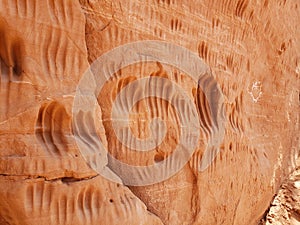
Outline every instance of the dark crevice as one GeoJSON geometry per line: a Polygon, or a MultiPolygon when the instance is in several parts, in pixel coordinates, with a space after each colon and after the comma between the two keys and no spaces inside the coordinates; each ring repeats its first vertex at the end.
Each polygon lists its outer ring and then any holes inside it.
{"type": "Polygon", "coordinates": [[[30,175],[24,175],[4,174],[0,174],[0,176],[5,177],[13,177],[11,178],[17,177],[24,180],[28,180],[43,179],[44,181],[51,182],[61,181],[63,183],[67,183],[65,184],[76,182],[93,179],[99,175],[92,176],[86,177],[81,177],[81,178],[69,176],[63,177],[51,178],[44,176],[38,175],[34,176],[30,175]]]}
{"type": "Polygon", "coordinates": [[[88,180],[93,179],[98,176],[100,175],[97,175],[95,176],[83,178],[68,177],[64,177],[57,179],[59,180],[63,181],[61,182],[67,184],[77,182],[88,180]]]}

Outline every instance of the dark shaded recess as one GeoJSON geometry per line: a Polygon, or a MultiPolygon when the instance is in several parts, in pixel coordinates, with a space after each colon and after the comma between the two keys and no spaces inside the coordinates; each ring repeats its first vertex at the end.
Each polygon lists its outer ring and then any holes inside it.
{"type": "Polygon", "coordinates": [[[194,99],[195,103],[198,113],[200,122],[200,126],[204,131],[207,135],[211,136],[213,123],[217,121],[213,121],[211,109],[215,106],[209,104],[208,96],[205,95],[210,95],[212,91],[211,89],[214,85],[210,78],[208,76],[204,76],[199,80],[198,85],[196,92],[196,96],[194,96],[195,100],[194,99]]]}
{"type": "Polygon", "coordinates": [[[12,68],[13,74],[15,76],[20,77],[23,71],[23,58],[25,54],[24,41],[20,38],[18,32],[17,34],[16,28],[11,28],[4,19],[0,17],[0,56],[2,60],[7,67],[12,68]]]}
{"type": "Polygon", "coordinates": [[[55,155],[61,155],[68,150],[67,141],[65,135],[65,133],[68,129],[69,124],[67,119],[68,117],[67,113],[63,105],[55,101],[48,103],[41,106],[36,123],[36,128],[35,133],[38,140],[50,154],[55,155]]]}

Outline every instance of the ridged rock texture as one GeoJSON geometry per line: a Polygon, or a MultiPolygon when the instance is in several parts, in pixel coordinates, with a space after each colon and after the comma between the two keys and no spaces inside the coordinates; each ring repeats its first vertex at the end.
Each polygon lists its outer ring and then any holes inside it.
{"type": "MultiPolygon", "coordinates": [[[[300,2],[296,0],[191,0],[124,0],[120,1],[104,0],[0,0],[0,211],[0,225],[75,224],[165,224],[169,225],[196,224],[258,224],[265,213],[282,183],[299,166],[300,145],[299,126],[300,102],[300,2]],[[171,66],[159,62],[137,63],[121,69],[114,77],[106,82],[98,96],[97,134],[110,155],[131,165],[151,165],[162,161],[171,155],[180,137],[175,108],[166,101],[153,97],[142,100],[133,107],[130,119],[132,134],[141,139],[148,137],[150,132],[148,124],[155,117],[160,117],[166,124],[167,132],[164,141],[151,151],[139,153],[121,144],[116,136],[110,118],[113,104],[119,92],[129,84],[143,77],[154,76],[171,80],[184,90],[195,105],[201,124],[199,128],[200,138],[192,157],[178,173],[166,180],[151,185],[131,186],[110,181],[94,170],[83,156],[77,144],[74,129],[72,108],[78,83],[91,64],[103,54],[121,45],[144,40],[159,40],[181,46],[196,54],[209,68],[209,72],[218,85],[224,97],[225,134],[221,144],[219,153],[208,168],[200,172],[198,168],[212,130],[211,116],[203,90],[186,74],[171,66]]],[[[114,174],[107,157],[102,155],[101,162],[109,174],[114,174]]],[[[86,114],[77,125],[82,127],[86,126],[86,114]]],[[[292,221],[299,221],[299,211],[292,221]]],[[[92,140],[85,145],[93,146],[92,140]]]]}

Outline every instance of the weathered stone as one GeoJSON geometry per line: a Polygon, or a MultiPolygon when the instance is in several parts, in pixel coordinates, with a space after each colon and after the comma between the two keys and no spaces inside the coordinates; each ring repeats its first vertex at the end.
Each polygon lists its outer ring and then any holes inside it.
{"type": "MultiPolygon", "coordinates": [[[[267,1],[242,0],[200,1],[161,0],[153,1],[99,1],[95,0],[33,1],[1,0],[0,5],[0,174],[0,224],[194,224],[257,224],[265,213],[273,197],[286,177],[299,165],[296,160],[299,154],[300,24],[300,3],[292,0],[267,1]],[[190,160],[178,173],[168,179],[148,185],[130,185],[114,182],[106,178],[124,179],[112,164],[113,157],[129,165],[144,166],[159,165],[172,156],[182,134],[178,112],[182,110],[190,116],[186,103],[180,109],[167,101],[154,96],[143,99],[131,108],[128,128],[133,135],[120,141],[113,126],[112,107],[121,91],[134,82],[150,76],[154,80],[167,79],[178,86],[195,107],[200,125],[195,124],[200,136],[190,160]],[[95,84],[84,79],[90,68],[105,73],[93,64],[99,57],[122,45],[144,40],[154,40],[184,47],[186,51],[177,57],[184,57],[186,52],[197,54],[205,72],[195,81],[186,72],[158,60],[151,62],[140,62],[121,68],[115,64],[107,64],[108,69],[120,69],[110,79],[99,77],[107,81],[94,100],[91,96],[75,99],[78,93],[83,95],[95,84]],[[200,170],[205,152],[220,126],[214,119],[214,109],[224,108],[224,121],[225,134],[219,147],[220,151],[206,169],[200,170]],[[160,136],[162,128],[151,130],[151,121],[158,116],[165,122],[166,136],[162,143],[149,151],[139,152],[129,148],[134,146],[133,136],[142,140],[156,133],[160,136]],[[74,110],[74,105],[87,103],[83,112],[74,110]],[[221,91],[223,100],[215,99],[217,91],[221,91]],[[99,151],[100,141],[107,152],[99,151]],[[124,140],[133,145],[125,147],[124,140]],[[93,105],[97,97],[98,104],[93,105]],[[95,133],[89,133],[92,128],[95,133]]],[[[121,108],[127,107],[134,96],[140,96],[144,89],[136,88],[125,93],[130,94],[127,100],[121,100],[121,108]]],[[[135,52],[129,50],[126,55],[117,56],[110,61],[124,60],[135,52]]],[[[170,98],[178,97],[175,92],[170,92],[170,98]]],[[[162,86],[162,92],[171,86],[162,86]]]]}

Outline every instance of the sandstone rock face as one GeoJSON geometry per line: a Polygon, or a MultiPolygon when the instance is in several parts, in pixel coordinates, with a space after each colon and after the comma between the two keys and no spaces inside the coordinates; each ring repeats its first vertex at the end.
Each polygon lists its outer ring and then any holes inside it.
{"type": "Polygon", "coordinates": [[[0,224],[208,224],[258,224],[283,181],[300,164],[297,160],[300,150],[299,134],[300,82],[300,2],[291,0],[265,1],[244,0],[222,1],[201,0],[197,1],[163,0],[137,1],[66,0],[62,1],[0,0],[0,7],[0,178],[0,224]],[[183,146],[184,153],[176,155],[177,146],[183,146]],[[183,145],[181,140],[187,140],[190,148],[183,145]],[[129,59],[137,59],[134,63],[126,64],[129,59]],[[133,173],[122,168],[134,168],[133,173]],[[196,69],[200,74],[189,74],[196,69]],[[191,134],[181,138],[185,131],[191,134]],[[149,90],[154,90],[153,94],[145,94],[149,90]],[[180,164],[186,156],[188,162],[180,164]],[[119,106],[114,106],[118,100],[119,106]]]}

